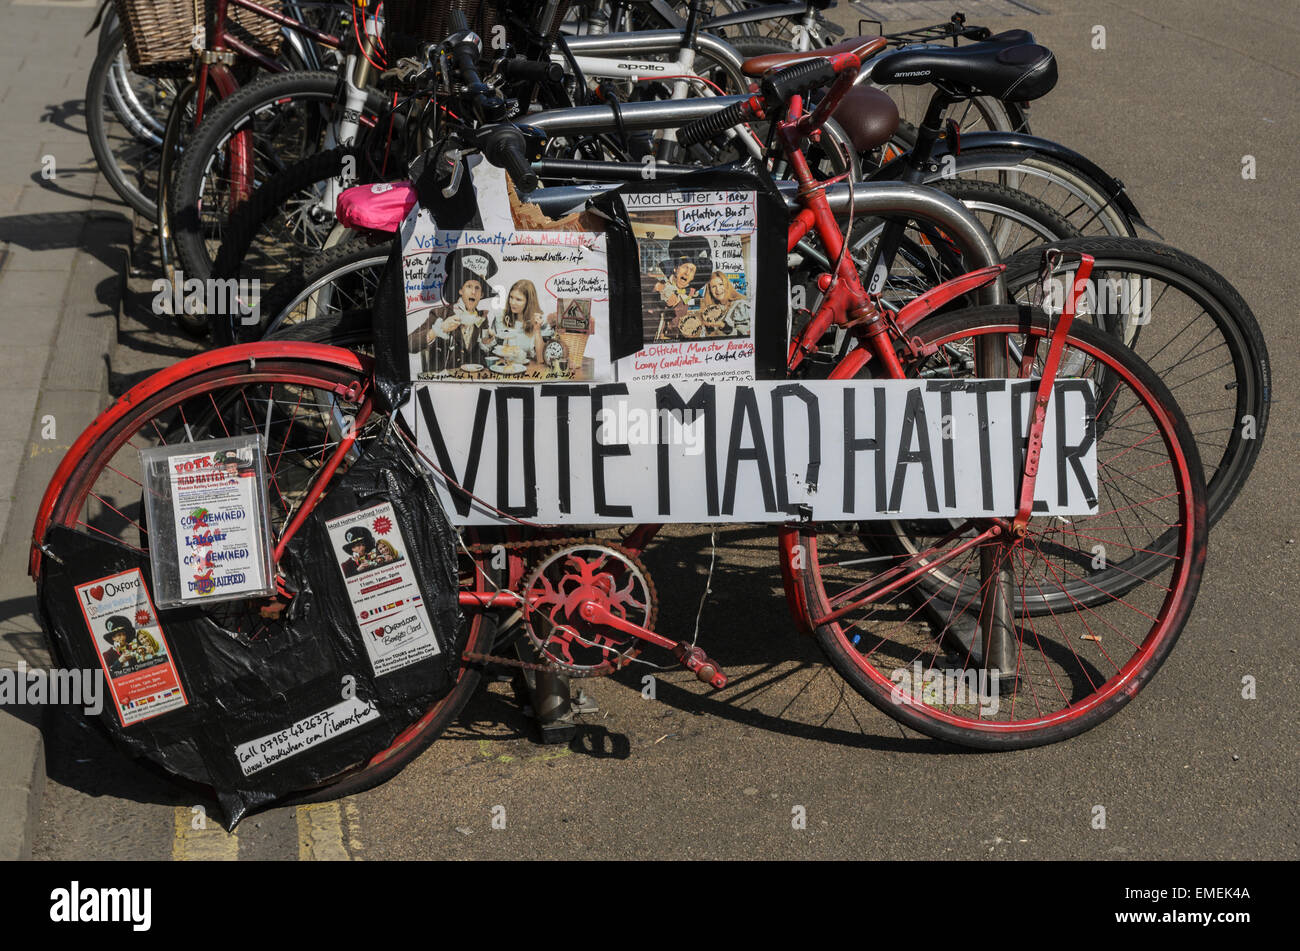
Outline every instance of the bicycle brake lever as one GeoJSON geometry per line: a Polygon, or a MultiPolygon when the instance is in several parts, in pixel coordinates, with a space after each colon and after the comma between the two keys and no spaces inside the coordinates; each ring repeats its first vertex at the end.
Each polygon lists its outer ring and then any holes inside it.
{"type": "Polygon", "coordinates": [[[458,192],[463,176],[463,164],[461,160],[470,150],[450,149],[443,153],[440,160],[444,163],[443,169],[439,169],[439,178],[444,169],[448,170],[450,177],[449,183],[440,190],[444,198],[451,198],[458,192]]]}

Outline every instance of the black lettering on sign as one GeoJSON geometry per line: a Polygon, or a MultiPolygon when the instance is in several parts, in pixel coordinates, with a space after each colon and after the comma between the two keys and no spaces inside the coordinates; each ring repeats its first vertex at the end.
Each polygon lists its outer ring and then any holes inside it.
{"type": "Polygon", "coordinates": [[[541,397],[556,399],[556,440],[559,511],[564,514],[571,514],[572,508],[571,458],[570,435],[571,420],[568,401],[570,397],[586,398],[588,394],[588,388],[581,384],[543,384],[541,388],[541,397]]]}
{"type": "Polygon", "coordinates": [[[941,423],[947,421],[945,425],[946,438],[941,438],[941,450],[944,490],[944,507],[951,509],[956,507],[955,460],[954,456],[955,434],[953,427],[952,392],[966,390],[966,383],[962,381],[939,381],[927,381],[927,391],[937,391],[940,395],[941,423]]]}
{"type": "Polygon", "coordinates": [[[483,445],[488,410],[491,399],[491,391],[483,388],[479,394],[464,478],[458,479],[433,407],[429,387],[417,387],[417,401],[429,431],[438,462],[449,483],[448,487],[456,510],[463,517],[468,516],[483,445]]]}
{"type": "Polygon", "coordinates": [[[1091,382],[1081,379],[1072,379],[1055,382],[1055,420],[1057,436],[1057,475],[1058,505],[1064,507],[1068,500],[1066,464],[1073,473],[1089,507],[1095,507],[1097,503],[1096,490],[1089,480],[1083,464],[1083,459],[1095,440],[1095,428],[1096,400],[1091,382]],[[1073,446],[1066,445],[1066,395],[1074,392],[1082,393],[1084,404],[1084,434],[1079,443],[1073,446]]]}
{"type": "Polygon", "coordinates": [[[849,514],[855,511],[856,468],[856,457],[858,452],[869,451],[875,453],[875,505],[877,513],[885,511],[886,496],[885,461],[883,438],[885,431],[885,391],[878,387],[873,388],[875,425],[873,438],[862,438],[857,435],[856,424],[856,387],[845,388],[844,395],[844,511],[849,514]]]}
{"type": "Polygon", "coordinates": [[[497,451],[497,505],[503,512],[519,517],[534,517],[537,513],[537,492],[535,438],[534,392],[531,386],[502,386],[496,388],[497,451]],[[511,400],[519,400],[522,407],[524,481],[525,489],[525,503],[521,506],[511,506],[509,499],[509,482],[512,469],[510,454],[515,441],[510,438],[508,405],[511,400]]]}
{"type": "Polygon", "coordinates": [[[751,386],[740,385],[736,388],[727,458],[723,498],[723,512],[728,515],[733,514],[739,462],[747,460],[757,463],[765,512],[776,511],[769,459],[765,438],[754,392],[751,386]],[[743,436],[746,420],[753,434],[753,447],[745,449],[740,446],[743,436]]]}
{"type": "Polygon", "coordinates": [[[968,383],[966,391],[975,393],[977,405],[977,422],[979,437],[979,455],[982,495],[982,506],[985,511],[993,511],[994,505],[992,478],[992,460],[988,398],[988,394],[992,392],[1002,393],[1007,382],[999,379],[968,383]]]}
{"type": "Polygon", "coordinates": [[[820,458],[820,415],[818,401],[807,388],[797,383],[777,386],[772,393],[773,435],[778,510],[793,515],[799,514],[799,507],[789,503],[788,480],[784,422],[784,402],[786,397],[794,396],[803,402],[808,425],[807,468],[805,480],[810,489],[815,489],[819,480],[820,458]]]}
{"type": "MultiPolygon", "coordinates": [[[[688,402],[684,401],[674,385],[669,384],[656,388],[656,410],[662,422],[662,413],[666,410],[682,420],[698,421],[702,413],[705,420],[705,446],[704,451],[707,513],[714,518],[719,514],[716,439],[716,392],[713,384],[701,384],[688,402]]],[[[669,448],[664,441],[664,428],[660,426],[660,442],[657,447],[657,468],[659,515],[671,515],[669,448]]]]}
{"type": "Polygon", "coordinates": [[[595,514],[602,516],[631,519],[634,509],[629,505],[619,505],[607,502],[605,484],[605,458],[631,455],[631,448],[626,444],[602,445],[597,436],[600,429],[604,397],[610,396],[628,395],[627,384],[604,384],[590,387],[593,497],[595,514]]]}
{"type": "MultiPolygon", "coordinates": [[[[1015,380],[1011,385],[1012,423],[1011,449],[1013,467],[1012,471],[1016,489],[1015,498],[1018,505],[1020,495],[1020,487],[1023,481],[1023,471],[1029,443],[1029,428],[1032,424],[1034,413],[1033,409],[1039,380],[1015,380]],[[1030,397],[1030,410],[1026,421],[1024,396],[1030,397]]],[[[1045,503],[1034,500],[1032,511],[1044,511],[1048,508],[1045,503]]],[[[1037,496],[1037,481],[1034,488],[1037,496]]]]}
{"type": "Polygon", "coordinates": [[[899,511],[908,471],[905,467],[911,464],[920,463],[927,510],[937,513],[938,507],[927,419],[923,400],[924,390],[919,386],[908,390],[900,436],[889,506],[889,511],[899,511]],[[916,450],[911,449],[914,432],[918,446],[916,450]]]}

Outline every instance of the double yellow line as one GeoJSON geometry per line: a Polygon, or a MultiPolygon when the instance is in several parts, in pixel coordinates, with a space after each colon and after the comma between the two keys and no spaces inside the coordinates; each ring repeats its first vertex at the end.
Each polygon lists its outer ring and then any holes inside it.
{"type": "MultiPolygon", "coordinates": [[[[354,802],[330,802],[297,807],[295,813],[298,838],[298,860],[303,861],[347,861],[359,859],[362,851],[359,817],[354,802]]],[[[227,833],[218,822],[198,811],[199,807],[182,807],[175,808],[172,858],[177,861],[237,861],[239,857],[239,833],[227,833]]]]}

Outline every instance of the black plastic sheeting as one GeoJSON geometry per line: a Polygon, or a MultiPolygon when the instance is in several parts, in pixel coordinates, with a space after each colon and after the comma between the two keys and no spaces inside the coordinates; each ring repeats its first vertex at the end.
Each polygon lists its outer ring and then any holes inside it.
{"type": "MultiPolygon", "coordinates": [[[[248,813],[319,785],[380,752],[453,687],[466,632],[458,606],[456,537],[427,479],[413,467],[395,432],[369,443],[365,455],[339,477],[288,547],[280,565],[290,588],[298,590],[281,620],[270,624],[266,635],[255,640],[224,630],[215,620],[223,606],[161,610],[158,616],[188,700],[186,706],[124,728],[110,701],[99,720],[118,747],[181,778],[212,787],[228,830],[248,813]],[[380,677],[374,674],[325,526],[325,520],[391,502],[440,652],[380,677]],[[349,676],[356,697],[375,706],[379,715],[245,777],[234,751],[238,745],[282,730],[343,702],[349,676]]],[[[100,670],[98,634],[90,633],[77,602],[75,586],[138,567],[152,593],[148,556],[101,536],[55,527],[47,534],[47,551],[38,594],[43,623],[54,642],[58,661],[67,667],[100,670]]]]}

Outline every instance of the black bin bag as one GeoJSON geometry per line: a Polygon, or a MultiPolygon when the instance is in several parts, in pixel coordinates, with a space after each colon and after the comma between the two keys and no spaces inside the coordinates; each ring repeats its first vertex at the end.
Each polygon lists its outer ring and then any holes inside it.
{"type": "MultiPolygon", "coordinates": [[[[176,776],[212,788],[229,829],[248,813],[317,786],[381,752],[454,686],[466,632],[458,605],[456,538],[428,480],[418,471],[394,431],[369,443],[363,456],[339,476],[287,548],[281,562],[285,586],[295,592],[282,616],[254,637],[231,631],[255,629],[221,621],[240,611],[246,623],[258,605],[244,601],[157,611],[156,616],[185,695],[186,705],[125,726],[106,683],[101,724],[119,748],[176,776]],[[410,564],[438,651],[414,651],[406,665],[377,674],[363,637],[383,637],[383,625],[361,623],[348,595],[341,564],[324,522],[384,504],[391,504],[396,523],[385,536],[410,564]]],[[[102,671],[103,632],[92,632],[77,600],[77,586],[136,568],[152,593],[148,555],[109,539],[56,526],[50,532],[38,596],[42,620],[61,666],[102,671]]]]}

